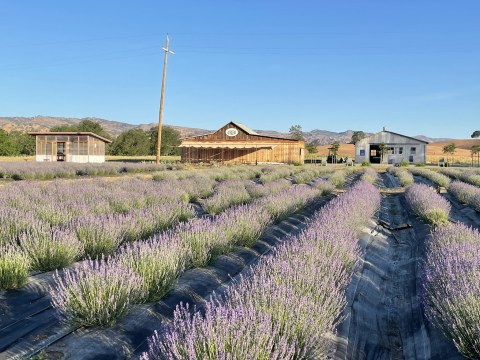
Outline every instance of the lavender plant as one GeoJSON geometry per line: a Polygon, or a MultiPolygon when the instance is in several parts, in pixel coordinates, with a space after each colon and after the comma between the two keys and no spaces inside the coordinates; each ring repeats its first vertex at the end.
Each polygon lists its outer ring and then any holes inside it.
{"type": "Polygon", "coordinates": [[[53,306],[64,321],[84,326],[111,326],[121,318],[132,304],[137,302],[145,296],[142,287],[142,280],[133,270],[123,267],[116,261],[99,259],[101,260],[87,260],[80,263],[73,269],[68,268],[64,270],[63,276],[57,271],[54,276],[55,283],[50,289],[50,294],[53,306]]]}
{"type": "Polygon", "coordinates": [[[178,277],[186,268],[189,254],[184,245],[176,237],[165,235],[163,236],[155,237],[147,241],[130,244],[121,249],[117,257],[119,261],[123,266],[132,270],[141,278],[142,286],[145,291],[142,301],[156,301],[160,299],[172,288],[175,281],[178,277]]]}
{"type": "Polygon", "coordinates": [[[10,244],[0,245],[0,289],[12,289],[20,287],[25,283],[28,277],[28,271],[30,264],[28,256],[17,246],[10,244]]]}
{"type": "Polygon", "coordinates": [[[248,202],[252,199],[245,187],[246,185],[245,181],[241,180],[226,180],[217,185],[214,195],[204,200],[203,205],[205,211],[211,214],[217,214],[220,212],[233,205],[243,204],[248,202]]]}
{"type": "Polygon", "coordinates": [[[372,184],[377,180],[378,173],[377,172],[374,168],[370,167],[369,167],[365,169],[363,174],[361,177],[362,180],[372,184]]]}
{"type": "Polygon", "coordinates": [[[335,185],[332,184],[330,180],[326,180],[320,179],[316,181],[315,181],[313,185],[317,190],[319,190],[321,195],[323,196],[331,194],[335,189],[335,185]]]}
{"type": "Polygon", "coordinates": [[[76,220],[70,227],[75,233],[79,241],[83,244],[85,251],[85,257],[96,258],[111,255],[115,252],[121,243],[124,237],[124,235],[120,218],[112,215],[106,215],[101,217],[88,217],[76,220]]]}
{"type": "Polygon", "coordinates": [[[33,230],[27,231],[20,236],[20,244],[23,251],[30,259],[30,268],[39,271],[48,271],[62,268],[72,264],[82,256],[84,252],[84,246],[71,231],[58,229],[51,229],[50,227],[40,226],[33,230]]]}
{"type": "Polygon", "coordinates": [[[437,172],[431,171],[433,170],[418,168],[410,168],[409,170],[413,175],[417,175],[425,178],[430,180],[437,185],[443,187],[447,188],[450,183],[450,179],[446,176],[437,172]]]}
{"type": "Polygon", "coordinates": [[[459,181],[453,181],[448,188],[448,192],[450,193],[462,203],[467,204],[472,204],[474,199],[477,194],[480,194],[480,190],[478,187],[459,181]]]}
{"type": "Polygon", "coordinates": [[[343,170],[337,170],[331,175],[329,179],[332,184],[334,184],[335,187],[341,187],[345,184],[346,178],[346,172],[343,170]]]}
{"type": "Polygon", "coordinates": [[[401,186],[404,187],[408,186],[414,183],[414,179],[412,174],[406,169],[397,167],[391,167],[387,168],[387,171],[396,177],[397,177],[399,181],[401,186]]]}
{"type": "Polygon", "coordinates": [[[443,225],[449,222],[448,220],[451,207],[448,201],[436,192],[432,187],[422,184],[415,184],[408,187],[405,192],[405,197],[415,213],[425,221],[435,226],[443,225]]]}
{"type": "Polygon", "coordinates": [[[452,340],[459,351],[468,358],[477,360],[480,356],[480,299],[478,295],[480,291],[480,235],[479,231],[461,224],[454,224],[436,230],[433,234],[428,246],[426,258],[424,264],[424,301],[427,317],[442,330],[444,334],[452,340]]]}

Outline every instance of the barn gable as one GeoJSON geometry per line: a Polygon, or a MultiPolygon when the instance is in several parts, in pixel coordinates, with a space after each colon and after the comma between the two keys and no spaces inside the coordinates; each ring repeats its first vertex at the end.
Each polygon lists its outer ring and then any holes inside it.
{"type": "Polygon", "coordinates": [[[388,143],[395,144],[428,144],[428,142],[418,139],[400,134],[394,132],[383,130],[368,137],[359,141],[359,143],[381,143],[390,144],[388,143]]]}

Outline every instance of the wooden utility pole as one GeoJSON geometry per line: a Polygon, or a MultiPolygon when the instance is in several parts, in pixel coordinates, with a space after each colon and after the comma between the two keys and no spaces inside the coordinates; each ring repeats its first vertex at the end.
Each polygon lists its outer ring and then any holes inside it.
{"type": "Polygon", "coordinates": [[[167,33],[166,38],[166,47],[161,49],[165,51],[164,58],[164,62],[162,82],[159,113],[158,132],[157,144],[156,159],[156,164],[160,163],[161,136],[162,128],[163,113],[164,95],[166,75],[167,63],[169,53],[174,54],[174,52],[169,50],[169,38],[167,33]]]}

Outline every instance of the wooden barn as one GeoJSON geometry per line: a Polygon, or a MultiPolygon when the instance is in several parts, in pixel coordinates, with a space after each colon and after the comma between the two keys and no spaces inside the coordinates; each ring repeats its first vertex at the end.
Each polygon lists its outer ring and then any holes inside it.
{"type": "Polygon", "coordinates": [[[105,144],[110,143],[112,141],[90,132],[31,132],[30,135],[35,136],[36,140],[36,162],[64,162],[87,163],[103,163],[105,160],[105,144]]]}
{"type": "Polygon", "coordinates": [[[232,121],[213,133],[198,136],[183,138],[180,146],[181,150],[181,162],[211,162],[250,163],[304,163],[304,157],[305,147],[303,141],[285,138],[261,135],[250,129],[246,126],[240,123],[232,121]]]}
{"type": "Polygon", "coordinates": [[[384,128],[383,130],[359,141],[355,144],[355,162],[358,164],[367,161],[373,164],[399,164],[403,161],[413,164],[426,162],[426,146],[428,142],[404,135],[388,131],[384,128]],[[381,153],[381,144],[385,145],[383,157],[381,153]]]}

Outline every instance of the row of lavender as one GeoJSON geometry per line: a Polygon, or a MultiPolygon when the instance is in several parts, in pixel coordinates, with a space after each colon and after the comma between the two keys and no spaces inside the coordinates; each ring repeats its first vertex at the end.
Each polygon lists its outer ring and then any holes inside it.
{"type": "Polygon", "coordinates": [[[34,179],[43,180],[58,178],[73,178],[77,176],[100,176],[115,175],[123,173],[131,173],[152,172],[164,170],[168,168],[175,168],[182,167],[182,165],[174,164],[170,165],[162,164],[125,163],[119,162],[115,162],[96,164],[83,164],[73,163],[51,162],[47,163],[31,162],[0,162],[0,178],[10,178],[16,180],[30,180],[34,179]]]}
{"type": "Polygon", "coordinates": [[[443,174],[427,169],[412,169],[414,174],[418,175],[430,180],[436,185],[446,187],[450,193],[462,203],[470,205],[476,210],[480,212],[480,185],[474,185],[464,182],[458,180],[452,181],[445,174],[453,177],[454,176],[459,179],[469,179],[469,182],[475,184],[476,177],[480,177],[480,175],[475,175],[475,173],[464,170],[465,173],[457,169],[444,169],[438,170],[444,173],[443,174]]]}
{"type": "Polygon", "coordinates": [[[330,354],[332,345],[328,337],[341,319],[339,315],[346,303],[344,292],[360,254],[360,248],[357,243],[358,233],[380,206],[380,194],[374,186],[364,182],[360,182],[339,197],[331,201],[315,215],[308,228],[277,249],[274,254],[261,260],[258,266],[252,269],[253,274],[228,289],[225,296],[217,296],[207,303],[205,313],[191,311],[187,305],[180,305],[175,312],[173,323],[168,325],[149,340],[149,351],[143,355],[143,359],[285,359],[324,358],[330,354]],[[345,220],[338,224],[339,217],[345,220]]]}
{"type": "Polygon", "coordinates": [[[20,184],[0,193],[0,211],[2,215],[2,223],[0,227],[0,246],[2,250],[0,257],[0,288],[12,288],[21,286],[28,276],[28,270],[43,271],[63,268],[82,258],[95,258],[112,255],[122,244],[147,238],[195,215],[193,207],[186,201],[214,195],[202,201],[205,207],[221,205],[221,211],[232,205],[248,202],[254,198],[276,193],[287,188],[292,184],[285,180],[273,181],[263,186],[242,180],[226,180],[215,186],[215,181],[209,177],[197,175],[181,179],[157,182],[135,179],[125,179],[121,181],[108,182],[97,180],[67,184],[60,181],[35,187],[38,183],[20,184]],[[245,193],[244,197],[238,199],[238,193],[245,193]]]}
{"type": "Polygon", "coordinates": [[[480,232],[476,229],[468,227],[462,224],[448,224],[448,217],[450,210],[450,204],[430,186],[416,184],[409,187],[406,192],[407,201],[416,213],[428,222],[435,226],[427,246],[427,253],[424,261],[423,296],[426,314],[430,321],[440,328],[446,336],[452,340],[459,351],[468,358],[475,359],[480,359],[480,232]]]}
{"type": "Polygon", "coordinates": [[[476,186],[480,187],[480,171],[477,169],[460,169],[446,168],[442,168],[437,171],[443,174],[448,176],[476,186]]]}
{"type": "Polygon", "coordinates": [[[51,289],[52,303],[65,320],[86,326],[94,325],[109,326],[116,322],[128,309],[131,304],[159,300],[169,291],[178,277],[188,268],[205,266],[219,255],[231,252],[235,246],[251,246],[264,232],[269,225],[303,207],[318,196],[318,190],[308,186],[299,185],[259,199],[248,205],[231,208],[214,218],[195,219],[179,225],[173,229],[144,241],[125,245],[110,258],[85,261],[70,269],[64,270],[64,276],[58,272],[55,276],[56,285],[51,289]]]}

